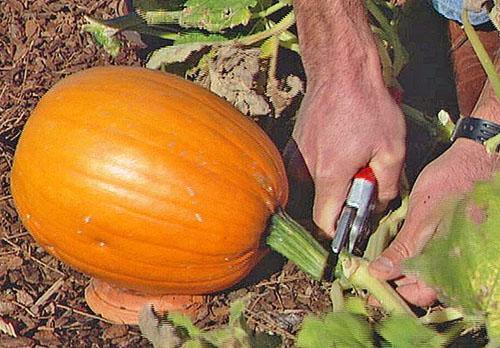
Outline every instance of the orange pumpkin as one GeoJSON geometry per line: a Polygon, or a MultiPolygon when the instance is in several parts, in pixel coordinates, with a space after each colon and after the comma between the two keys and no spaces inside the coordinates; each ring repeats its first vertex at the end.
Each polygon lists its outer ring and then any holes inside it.
{"type": "Polygon", "coordinates": [[[77,73],[62,80],[44,95],[26,124],[16,151],[11,179],[12,191],[16,206],[27,229],[47,251],[80,271],[118,286],[153,294],[201,294],[227,288],[242,279],[260,259],[264,250],[261,237],[271,214],[287,201],[287,182],[280,154],[263,131],[229,104],[208,91],[190,82],[166,73],[133,67],[100,67],[77,73]]]}

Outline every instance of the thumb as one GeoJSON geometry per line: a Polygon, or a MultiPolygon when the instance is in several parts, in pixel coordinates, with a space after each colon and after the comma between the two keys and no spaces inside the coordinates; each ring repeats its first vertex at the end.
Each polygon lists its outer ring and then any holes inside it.
{"type": "Polygon", "coordinates": [[[418,193],[410,199],[410,204],[408,216],[401,230],[388,248],[377,258],[370,264],[369,269],[372,274],[378,278],[387,280],[394,279],[401,276],[401,261],[408,258],[416,255],[421,252],[425,245],[435,232],[440,222],[440,217],[435,210],[427,204],[426,195],[418,193]]]}
{"type": "Polygon", "coordinates": [[[399,191],[399,187],[401,172],[403,167],[404,155],[404,150],[400,153],[389,155],[386,153],[377,153],[373,158],[369,164],[373,171],[377,179],[378,197],[379,204],[385,207],[388,203],[388,202],[396,197],[399,191]]]}

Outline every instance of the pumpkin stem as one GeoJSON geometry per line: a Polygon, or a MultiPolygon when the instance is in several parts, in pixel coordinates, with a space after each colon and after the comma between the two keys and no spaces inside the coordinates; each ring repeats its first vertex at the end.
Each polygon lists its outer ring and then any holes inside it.
{"type": "Polygon", "coordinates": [[[327,264],[328,253],[321,245],[307,230],[291,218],[287,213],[280,209],[279,211],[272,216],[269,228],[269,234],[266,241],[269,246],[275,251],[279,253],[291,261],[303,271],[310,275],[314,280],[321,280],[327,264]]]}

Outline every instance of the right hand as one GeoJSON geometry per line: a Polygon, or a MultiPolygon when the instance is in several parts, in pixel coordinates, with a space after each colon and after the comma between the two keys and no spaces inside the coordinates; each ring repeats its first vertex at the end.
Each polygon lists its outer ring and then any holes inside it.
{"type": "Polygon", "coordinates": [[[335,230],[335,224],[347,194],[352,178],[360,169],[369,165],[373,170],[378,182],[378,199],[382,206],[398,194],[399,180],[405,155],[405,124],[402,112],[386,88],[378,70],[371,76],[367,74],[356,74],[354,69],[352,73],[347,73],[347,83],[339,85],[326,78],[308,80],[308,89],[301,106],[293,134],[295,140],[315,185],[315,197],[313,209],[313,218],[318,227],[329,237],[333,237],[335,230]]]}

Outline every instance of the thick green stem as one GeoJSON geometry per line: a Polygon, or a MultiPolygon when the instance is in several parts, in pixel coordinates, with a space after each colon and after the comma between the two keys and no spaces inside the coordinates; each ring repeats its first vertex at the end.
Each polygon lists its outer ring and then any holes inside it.
{"type": "Polygon", "coordinates": [[[291,5],[283,2],[278,2],[273,5],[253,15],[252,18],[264,18],[280,10],[285,7],[289,6],[291,5]]]}
{"type": "Polygon", "coordinates": [[[345,253],[341,253],[339,259],[340,264],[344,275],[354,288],[367,290],[370,294],[378,300],[384,309],[386,311],[391,314],[403,314],[415,317],[415,315],[409,307],[393,288],[386,281],[378,279],[370,274],[368,268],[368,261],[345,253]]]}
{"type": "Polygon", "coordinates": [[[452,321],[458,320],[463,318],[464,316],[462,312],[456,308],[449,307],[445,308],[431,312],[419,318],[419,321],[424,324],[439,324],[452,321]]]}
{"type": "Polygon", "coordinates": [[[285,17],[274,26],[269,29],[264,31],[258,32],[252,35],[240,38],[227,41],[227,43],[238,43],[244,45],[251,45],[258,42],[263,40],[273,35],[277,35],[285,31],[289,28],[295,23],[295,19],[293,11],[290,11],[285,17]]]}
{"type": "Polygon", "coordinates": [[[118,32],[126,30],[136,31],[141,34],[149,35],[165,39],[174,40],[180,36],[178,33],[167,30],[163,30],[156,27],[149,26],[137,13],[130,13],[129,14],[122,16],[106,20],[98,19],[86,16],[85,19],[91,24],[95,23],[101,25],[105,29],[110,29],[110,35],[114,35],[118,32]]]}
{"type": "Polygon", "coordinates": [[[399,230],[399,227],[406,217],[408,209],[409,195],[403,198],[400,207],[385,216],[381,219],[377,228],[370,238],[364,256],[365,259],[372,261],[381,254],[384,249],[388,246],[390,242],[395,236],[399,230]]]}
{"type": "Polygon", "coordinates": [[[384,14],[376,4],[371,0],[366,0],[366,6],[371,15],[376,19],[380,26],[387,36],[389,44],[392,45],[393,49],[394,61],[392,65],[394,73],[394,77],[399,75],[400,72],[408,60],[408,55],[400,41],[395,28],[387,19],[384,14]]]}
{"type": "Polygon", "coordinates": [[[464,30],[482,65],[495,92],[497,98],[500,98],[500,79],[498,75],[494,64],[488,54],[486,50],[481,42],[479,37],[470,23],[468,17],[468,13],[465,9],[462,13],[462,19],[464,30]]]}
{"type": "Polygon", "coordinates": [[[272,216],[267,239],[267,244],[273,249],[291,261],[315,280],[321,280],[327,264],[328,253],[312,236],[309,232],[296,222],[287,214],[281,210],[272,216]]]}
{"type": "Polygon", "coordinates": [[[150,25],[171,24],[176,24],[178,23],[182,13],[182,11],[168,11],[157,10],[153,11],[138,11],[139,15],[150,25]]]}

